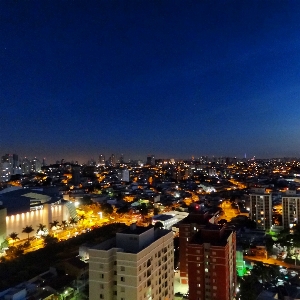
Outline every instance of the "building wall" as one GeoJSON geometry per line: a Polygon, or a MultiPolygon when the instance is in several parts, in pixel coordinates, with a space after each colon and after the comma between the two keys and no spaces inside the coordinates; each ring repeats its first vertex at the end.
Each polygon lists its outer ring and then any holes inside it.
{"type": "Polygon", "coordinates": [[[90,249],[89,274],[89,298],[92,300],[100,299],[115,300],[141,300],[145,299],[160,300],[173,300],[174,296],[174,262],[173,235],[170,231],[169,233],[155,241],[150,245],[138,253],[127,253],[119,248],[112,248],[108,250],[104,250],[90,249]]]}
{"type": "Polygon", "coordinates": [[[188,284],[188,246],[192,236],[202,228],[205,226],[201,224],[191,223],[193,224],[180,224],[179,227],[179,238],[180,250],[179,254],[180,268],[180,279],[182,284],[188,284]]]}
{"type": "Polygon", "coordinates": [[[235,238],[235,233],[232,233],[228,238],[226,246],[216,246],[208,243],[198,244],[189,244],[188,249],[188,257],[189,299],[192,300],[204,299],[219,300],[230,300],[234,299],[237,285],[236,270],[236,250],[235,246],[236,242],[235,238]]]}
{"type": "Polygon", "coordinates": [[[7,228],[6,223],[7,209],[5,208],[0,208],[0,244],[6,239],[7,235],[7,228]]]}
{"type": "Polygon", "coordinates": [[[271,228],[272,224],[272,194],[250,194],[250,215],[251,219],[255,221],[257,229],[268,230],[271,228]]]}
{"type": "MultiPolygon", "coordinates": [[[[68,210],[64,204],[52,206],[51,204],[44,204],[42,209],[26,212],[19,214],[14,215],[6,216],[5,220],[6,224],[6,237],[13,232],[17,232],[20,239],[25,239],[29,236],[25,233],[22,233],[23,228],[27,226],[32,226],[35,231],[30,234],[33,236],[38,228],[39,224],[43,224],[49,229],[49,223],[55,220],[59,221],[61,223],[62,220],[68,220],[68,210]]],[[[1,213],[0,215],[0,224],[1,222],[1,213]]]]}
{"type": "Polygon", "coordinates": [[[295,221],[298,225],[300,214],[300,197],[298,197],[294,195],[295,196],[283,196],[282,199],[282,213],[283,227],[286,228],[290,228],[290,224],[293,224],[295,221]]]}

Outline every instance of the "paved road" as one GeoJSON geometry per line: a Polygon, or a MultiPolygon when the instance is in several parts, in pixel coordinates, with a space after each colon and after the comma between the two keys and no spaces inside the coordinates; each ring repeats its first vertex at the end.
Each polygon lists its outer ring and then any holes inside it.
{"type": "Polygon", "coordinates": [[[253,262],[258,261],[262,262],[266,264],[276,265],[288,268],[297,269],[299,269],[300,271],[300,267],[299,265],[291,264],[287,263],[283,261],[271,258],[267,258],[252,256],[244,256],[243,259],[251,262],[252,260],[253,262]]]}

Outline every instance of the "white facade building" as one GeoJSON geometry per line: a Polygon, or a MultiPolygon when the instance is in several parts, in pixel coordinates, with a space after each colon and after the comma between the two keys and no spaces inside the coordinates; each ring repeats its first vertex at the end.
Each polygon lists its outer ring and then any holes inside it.
{"type": "Polygon", "coordinates": [[[272,194],[268,194],[265,193],[261,194],[250,194],[250,218],[257,223],[256,224],[257,229],[268,230],[271,228],[272,224],[272,194]]]}
{"type": "Polygon", "coordinates": [[[174,299],[174,262],[173,235],[171,231],[159,229],[132,226],[129,230],[116,234],[116,237],[100,244],[93,248],[89,249],[89,299],[94,300],[102,299],[109,300],[169,300],[174,299]]]}
{"type": "Polygon", "coordinates": [[[297,196],[296,191],[288,191],[288,192],[282,195],[282,217],[283,227],[285,228],[289,228],[293,227],[294,224],[298,224],[300,215],[300,197],[299,193],[297,196]]]}

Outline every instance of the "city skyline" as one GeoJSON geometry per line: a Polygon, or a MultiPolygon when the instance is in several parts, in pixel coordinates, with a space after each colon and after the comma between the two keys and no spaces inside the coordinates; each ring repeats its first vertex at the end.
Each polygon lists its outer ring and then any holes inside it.
{"type": "Polygon", "coordinates": [[[300,69],[299,59],[300,5],[298,1],[274,1],[271,6],[269,1],[232,1],[126,1],[80,1],[74,2],[48,1],[1,2],[0,60],[1,64],[0,81],[0,98],[2,105],[2,115],[0,123],[0,153],[16,153],[20,156],[45,158],[50,162],[63,158],[81,162],[93,158],[97,161],[99,154],[124,154],[125,158],[136,158],[145,159],[149,153],[162,158],[187,158],[205,155],[210,156],[249,157],[267,158],[278,157],[300,157],[300,142],[298,135],[300,106],[299,101],[300,88],[298,76],[300,69]]]}

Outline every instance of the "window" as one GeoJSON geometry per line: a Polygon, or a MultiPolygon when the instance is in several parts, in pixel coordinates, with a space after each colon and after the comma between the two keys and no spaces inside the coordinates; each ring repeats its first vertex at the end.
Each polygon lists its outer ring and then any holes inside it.
{"type": "Polygon", "coordinates": [[[217,286],[213,286],[213,290],[217,290],[217,286]]]}
{"type": "Polygon", "coordinates": [[[199,254],[200,254],[200,250],[196,250],[196,253],[199,254]]]}
{"type": "Polygon", "coordinates": [[[117,281],[114,281],[114,285],[117,285],[117,281]]]}
{"type": "Polygon", "coordinates": [[[114,291],[113,294],[116,295],[117,295],[117,291],[114,291]]]}
{"type": "Polygon", "coordinates": [[[214,251],[213,250],[212,255],[216,255],[216,252],[214,251]]]}
{"type": "Polygon", "coordinates": [[[121,266],[121,271],[125,271],[125,267],[123,266],[121,266]]]}
{"type": "Polygon", "coordinates": [[[103,294],[100,294],[100,299],[104,299],[104,298],[103,294]]]}
{"type": "Polygon", "coordinates": [[[100,288],[103,289],[104,287],[104,285],[102,284],[100,284],[100,288]]]}
{"type": "Polygon", "coordinates": [[[216,262],[216,259],[214,258],[211,260],[214,262],[216,262]]]}
{"type": "Polygon", "coordinates": [[[102,278],[104,278],[104,274],[100,274],[100,278],[104,279],[102,278]]]}
{"type": "Polygon", "coordinates": [[[200,287],[201,286],[199,282],[197,285],[197,287],[200,287]]]}
{"type": "Polygon", "coordinates": [[[124,282],[125,282],[125,277],[121,276],[121,281],[124,282]]]}

